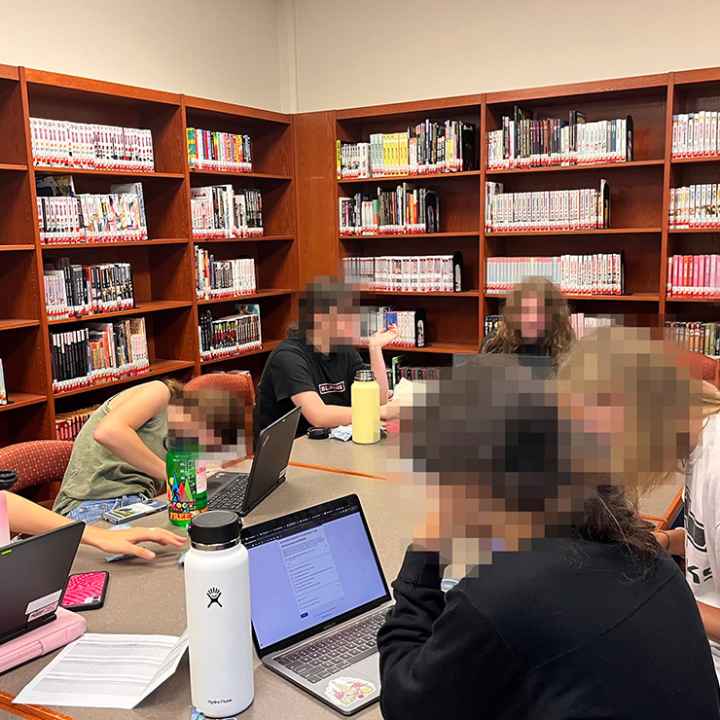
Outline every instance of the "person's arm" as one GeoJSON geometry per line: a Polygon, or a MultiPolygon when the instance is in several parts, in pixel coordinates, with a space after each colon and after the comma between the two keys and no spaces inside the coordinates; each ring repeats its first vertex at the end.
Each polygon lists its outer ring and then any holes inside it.
{"type": "Polygon", "coordinates": [[[705,631],[709,639],[720,644],[720,608],[714,607],[698,601],[698,607],[705,631]]]}
{"type": "Polygon", "coordinates": [[[144,385],[135,392],[120,400],[116,406],[112,408],[95,429],[93,437],[99,443],[104,446],[119,458],[149,477],[162,481],[166,480],[165,463],[144,444],[136,432],[142,425],[167,407],[170,396],[169,390],[164,383],[157,381],[144,385]]]}
{"type": "Polygon", "coordinates": [[[495,718],[497,709],[503,698],[511,699],[511,687],[519,671],[519,663],[489,622],[473,605],[461,585],[444,595],[440,588],[441,570],[438,553],[409,549],[397,579],[393,584],[395,605],[378,635],[378,647],[380,656],[382,716],[388,720],[411,717],[417,720],[467,717],[470,709],[473,718],[495,718]],[[478,688],[478,678],[482,678],[482,689],[478,688]]]}
{"type": "Polygon", "coordinates": [[[293,404],[300,408],[303,415],[311,426],[318,427],[332,428],[341,425],[350,425],[352,420],[351,408],[346,406],[327,405],[317,392],[313,390],[299,393],[291,396],[293,404]]]}
{"type": "Polygon", "coordinates": [[[373,334],[369,339],[369,353],[371,369],[380,387],[380,401],[381,405],[385,405],[388,401],[389,395],[386,366],[382,349],[396,338],[398,333],[396,326],[392,325],[384,332],[379,331],[373,334]]]}
{"type": "MultiPolygon", "coordinates": [[[[185,544],[184,539],[168,531],[156,528],[136,528],[113,531],[86,525],[82,538],[83,543],[97,548],[109,554],[126,554],[145,559],[153,559],[156,555],[148,549],[137,545],[137,543],[147,541],[179,547],[185,544]]],[[[51,531],[75,522],[11,492],[5,492],[10,529],[15,533],[33,535],[51,531]]]]}

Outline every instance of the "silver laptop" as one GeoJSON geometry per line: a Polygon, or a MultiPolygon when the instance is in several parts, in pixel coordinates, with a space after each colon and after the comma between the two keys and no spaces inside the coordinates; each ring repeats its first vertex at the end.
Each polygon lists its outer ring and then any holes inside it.
{"type": "Polygon", "coordinates": [[[351,495],[243,529],[242,536],[249,558],[253,636],[257,652],[264,665],[345,715],[351,715],[379,699],[380,690],[379,658],[376,638],[390,605],[390,595],[358,496],[351,495]]]}

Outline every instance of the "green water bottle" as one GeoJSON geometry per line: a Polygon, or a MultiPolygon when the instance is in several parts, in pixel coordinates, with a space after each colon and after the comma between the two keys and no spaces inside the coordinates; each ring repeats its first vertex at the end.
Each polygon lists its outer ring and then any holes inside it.
{"type": "Polygon", "coordinates": [[[200,455],[197,439],[177,437],[168,437],[166,461],[166,467],[168,482],[168,500],[169,520],[174,525],[182,527],[188,527],[193,517],[207,509],[207,480],[204,473],[199,473],[200,455]]]}

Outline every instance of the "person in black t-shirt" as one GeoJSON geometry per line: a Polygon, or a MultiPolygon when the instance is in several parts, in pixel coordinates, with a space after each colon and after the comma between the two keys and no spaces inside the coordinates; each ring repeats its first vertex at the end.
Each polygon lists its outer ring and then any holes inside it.
{"type": "MultiPolygon", "coordinates": [[[[303,413],[298,426],[297,436],[303,435],[310,426],[330,428],[351,423],[351,387],[356,371],[365,364],[353,345],[359,338],[359,316],[356,297],[345,284],[323,278],[308,285],[300,302],[298,327],[291,330],[287,338],[269,356],[258,386],[254,424],[256,434],[297,405],[303,413]]],[[[397,333],[394,327],[373,336],[369,342],[370,364],[380,388],[381,419],[389,419],[398,411],[386,405],[388,398],[388,383],[382,347],[393,340],[397,333]]]]}
{"type": "Polygon", "coordinates": [[[567,354],[575,340],[575,334],[572,328],[567,302],[559,289],[553,283],[542,277],[529,277],[517,284],[508,295],[502,310],[502,319],[495,334],[487,339],[482,349],[483,353],[507,353],[551,357],[553,364],[557,366],[561,358],[567,354]]]}

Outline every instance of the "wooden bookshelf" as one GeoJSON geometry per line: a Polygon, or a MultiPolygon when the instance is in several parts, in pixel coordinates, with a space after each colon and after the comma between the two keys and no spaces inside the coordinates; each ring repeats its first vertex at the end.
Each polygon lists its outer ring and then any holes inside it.
{"type": "Polygon", "coordinates": [[[296,226],[294,123],[292,116],[198,98],[30,69],[1,66],[0,79],[0,259],[0,283],[0,356],[3,360],[9,404],[1,406],[0,445],[25,440],[55,438],[55,414],[97,404],[122,388],[154,378],[170,376],[186,379],[205,371],[248,369],[257,377],[270,350],[283,338],[295,308],[298,283],[298,256],[296,226]],[[197,299],[190,208],[190,188],[197,185],[222,183],[258,188],[262,194],[265,235],[259,238],[197,241],[219,258],[251,257],[255,259],[258,290],[254,295],[208,300],[197,299]],[[144,241],[43,244],[40,240],[36,209],[35,178],[50,175],[72,175],[78,192],[107,192],[111,183],[126,181],[142,182],[150,239],[144,241]],[[149,373],[62,392],[53,392],[49,333],[75,328],[87,323],[131,316],[145,317],[150,363],[149,373]],[[155,168],[154,172],[37,166],[32,163],[29,117],[99,123],[151,129],[153,137],[155,168]],[[135,307],[78,318],[49,318],[45,310],[43,263],[65,256],[78,263],[127,262],[132,265],[135,307]],[[236,302],[258,302],[261,307],[263,349],[202,363],[198,342],[198,307],[210,304],[221,314],[231,314],[236,302]],[[186,127],[250,133],[254,152],[253,173],[234,173],[190,170],[187,157],[186,127]]]}

